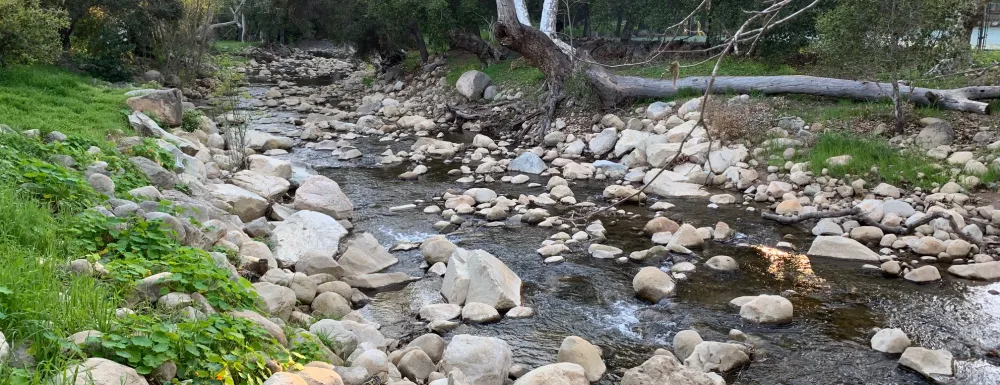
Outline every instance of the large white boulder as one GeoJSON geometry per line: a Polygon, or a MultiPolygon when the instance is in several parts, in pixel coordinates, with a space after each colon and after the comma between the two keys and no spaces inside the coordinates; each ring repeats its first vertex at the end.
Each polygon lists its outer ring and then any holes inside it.
{"type": "Polygon", "coordinates": [[[911,342],[907,335],[899,328],[886,328],[878,331],[871,339],[871,346],[874,350],[886,353],[895,354],[902,353],[910,346],[911,342]]]}
{"type": "Polygon", "coordinates": [[[708,192],[703,190],[701,185],[693,183],[688,183],[689,177],[672,171],[664,171],[660,173],[661,169],[654,169],[647,171],[642,182],[649,185],[647,191],[662,197],[702,197],[712,195],[708,192]]]}
{"type": "Polygon", "coordinates": [[[692,369],[699,370],[705,372],[713,371],[722,372],[727,372],[745,365],[749,363],[750,359],[746,352],[746,348],[740,345],[710,341],[704,341],[697,345],[691,355],[685,359],[685,365],[692,369]]]}
{"type": "Polygon", "coordinates": [[[648,266],[641,269],[636,275],[633,280],[633,290],[642,298],[655,303],[674,292],[676,285],[670,275],[655,267],[648,266]]]}
{"type": "Polygon", "coordinates": [[[954,376],[954,360],[953,356],[949,351],[943,350],[933,350],[920,347],[910,347],[905,350],[900,358],[899,363],[901,365],[914,370],[921,374],[929,377],[940,376],[954,376]]]}
{"type": "Polygon", "coordinates": [[[650,138],[650,133],[631,129],[627,129],[622,132],[620,137],[615,144],[614,149],[614,153],[615,157],[620,157],[635,149],[639,149],[645,152],[646,142],[650,138]]]}
{"type": "Polygon", "coordinates": [[[993,262],[978,263],[962,265],[954,265],[948,268],[948,273],[964,278],[990,281],[995,280],[1000,280],[1000,261],[995,261],[993,262]]]}
{"type": "Polygon", "coordinates": [[[569,336],[564,339],[558,352],[556,361],[562,363],[571,363],[576,364],[582,367],[586,374],[586,379],[591,382],[595,382],[599,381],[606,371],[606,366],[601,357],[601,350],[596,346],[587,341],[582,338],[575,336],[569,336]]]}
{"type": "Polygon", "coordinates": [[[789,300],[781,296],[769,295],[761,295],[741,306],[740,311],[741,318],[748,321],[760,324],[783,324],[791,322],[793,315],[793,305],[789,300]]]}
{"type": "Polygon", "coordinates": [[[549,364],[535,369],[529,372],[514,382],[514,385],[587,385],[590,383],[585,373],[584,368],[577,364],[564,362],[564,363],[549,364]]]}
{"type": "Polygon", "coordinates": [[[349,218],[353,210],[353,205],[342,191],[336,182],[322,175],[310,175],[303,180],[300,186],[295,193],[295,198],[293,202],[293,208],[300,210],[309,210],[323,213],[338,219],[344,219],[349,218]]]}
{"type": "Polygon", "coordinates": [[[711,375],[684,366],[674,356],[667,354],[657,354],[646,361],[640,366],[627,370],[621,380],[620,385],[725,385],[725,380],[721,384],[716,382],[711,375]]]}
{"type": "Polygon", "coordinates": [[[486,74],[480,71],[475,70],[471,70],[462,74],[456,83],[456,87],[459,93],[471,100],[477,100],[481,98],[485,89],[490,85],[491,81],[490,77],[486,74]]]}
{"type": "Polygon", "coordinates": [[[90,358],[82,363],[70,367],[65,370],[61,376],[56,376],[55,383],[59,385],[148,385],[148,382],[132,368],[117,363],[103,358],[90,358]]]}
{"type": "Polygon", "coordinates": [[[675,335],[673,339],[673,344],[674,354],[680,359],[685,359],[690,356],[696,347],[704,341],[697,331],[688,329],[690,330],[682,330],[675,335]]]}
{"type": "Polygon", "coordinates": [[[475,336],[465,334],[455,336],[447,346],[439,366],[443,373],[448,373],[455,369],[460,370],[466,377],[466,385],[503,385],[508,376],[509,371],[512,364],[512,353],[508,344],[504,341],[496,338],[475,336]]]}
{"type": "Polygon", "coordinates": [[[592,138],[589,143],[589,148],[592,153],[597,156],[601,156],[611,151],[614,147],[618,139],[617,134],[617,130],[614,128],[606,128],[600,133],[592,138]]]}
{"type": "Polygon", "coordinates": [[[286,180],[290,178],[292,174],[292,168],[290,162],[268,156],[260,155],[250,155],[247,159],[249,167],[249,170],[254,171],[263,175],[278,177],[286,180]]]}
{"type": "Polygon", "coordinates": [[[543,160],[537,155],[531,152],[525,152],[513,160],[511,162],[507,169],[510,172],[523,172],[533,174],[539,174],[545,170],[546,166],[543,160]]]}
{"type": "Polygon", "coordinates": [[[229,184],[211,184],[206,186],[210,197],[226,203],[229,207],[228,212],[235,215],[239,216],[242,221],[249,222],[261,217],[266,213],[270,205],[266,199],[257,194],[237,186],[229,184]]]}
{"type": "Polygon", "coordinates": [[[288,191],[290,187],[290,181],[279,177],[265,175],[251,170],[244,170],[236,173],[230,181],[233,184],[261,196],[269,201],[275,201],[288,191]]]}
{"type": "Polygon", "coordinates": [[[275,317],[287,320],[294,308],[296,303],[296,296],[294,291],[287,287],[281,286],[268,282],[261,281],[253,284],[253,286],[258,295],[258,301],[265,312],[275,317]]]}
{"type": "Polygon", "coordinates": [[[373,273],[380,271],[398,262],[396,258],[382,247],[374,237],[369,233],[363,233],[346,241],[346,248],[338,261],[340,265],[344,267],[349,275],[357,275],[373,273]]]}
{"type": "Polygon", "coordinates": [[[466,250],[458,247],[450,258],[441,291],[449,302],[455,304],[462,304],[468,302],[477,302],[486,304],[498,309],[508,309],[521,305],[520,291],[521,287],[521,279],[501,261],[484,250],[466,250]]]}
{"type": "Polygon", "coordinates": [[[838,236],[818,236],[813,242],[807,254],[814,256],[820,256],[840,259],[870,261],[879,261],[879,255],[857,241],[849,238],[838,236]]]}
{"type": "Polygon", "coordinates": [[[295,213],[275,225],[270,238],[274,246],[274,258],[283,266],[292,266],[309,252],[317,253],[317,255],[332,257],[339,248],[341,239],[347,234],[347,230],[333,218],[325,214],[313,211],[303,210],[295,213]]]}

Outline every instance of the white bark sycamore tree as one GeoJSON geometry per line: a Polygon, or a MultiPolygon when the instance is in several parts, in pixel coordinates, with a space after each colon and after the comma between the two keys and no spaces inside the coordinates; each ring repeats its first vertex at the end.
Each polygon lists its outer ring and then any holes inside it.
{"type": "MultiPolygon", "coordinates": [[[[698,76],[675,79],[657,79],[617,75],[605,66],[595,62],[584,50],[576,50],[560,40],[554,30],[559,0],[545,0],[540,30],[531,26],[523,0],[496,0],[498,17],[493,29],[494,36],[501,45],[519,53],[545,75],[547,95],[542,102],[543,115],[538,134],[544,135],[557,107],[564,97],[564,83],[575,73],[583,74],[604,108],[613,108],[639,98],[664,98],[676,95],[680,89],[688,89],[701,93],[726,93],[801,94],[866,101],[892,100],[893,92],[892,84],[808,76],[749,76],[743,77],[721,76],[698,76]]],[[[726,40],[703,51],[712,55],[709,60],[719,57],[722,52],[730,51],[734,54],[751,51],[758,41],[767,31],[796,17],[823,0],[816,0],[797,10],[784,9],[792,0],[781,0],[773,3],[764,10],[747,10],[748,24],[726,40]]],[[[944,109],[986,114],[991,113],[990,105],[985,100],[1000,98],[1000,86],[980,86],[946,90],[912,87],[901,85],[899,94],[913,104],[920,106],[936,106],[944,109]]],[[[674,25],[679,28],[710,1],[705,0],[683,20],[674,25]]],[[[677,28],[671,27],[667,33],[677,34],[677,28]]]]}

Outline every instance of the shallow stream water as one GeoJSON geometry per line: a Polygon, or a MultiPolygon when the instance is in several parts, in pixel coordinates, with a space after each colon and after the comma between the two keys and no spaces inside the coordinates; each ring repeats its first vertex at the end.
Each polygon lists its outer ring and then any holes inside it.
{"type": "MultiPolygon", "coordinates": [[[[730,384],[927,384],[928,380],[897,365],[898,355],[886,355],[870,349],[871,328],[899,327],[909,335],[914,345],[951,351],[957,359],[957,384],[1000,385],[1000,362],[994,352],[1000,345],[1000,297],[987,291],[1000,288],[1000,283],[985,284],[953,279],[946,275],[943,281],[921,286],[862,270],[860,262],[844,262],[789,253],[770,247],[783,240],[789,242],[806,251],[812,239],[807,227],[780,226],[737,204],[708,209],[706,199],[674,200],[668,216],[701,227],[724,221],[739,234],[727,243],[709,242],[693,259],[697,264],[719,254],[735,257],[742,269],[737,273],[715,273],[702,266],[678,284],[677,295],[656,305],[637,299],[631,287],[632,276],[644,265],[591,258],[582,245],[574,245],[563,263],[545,266],[536,251],[542,241],[559,230],[514,224],[503,227],[485,227],[485,222],[468,216],[468,224],[447,237],[461,247],[484,249],[504,261],[523,280],[522,303],[537,311],[534,317],[480,325],[463,325],[446,335],[471,334],[501,337],[512,346],[516,362],[530,368],[554,362],[559,345],[566,336],[577,335],[601,347],[609,370],[601,384],[617,384],[623,372],[646,361],[658,347],[670,349],[675,332],[695,328],[705,340],[725,341],[731,328],[747,333],[756,350],[751,364],[725,377],[730,384]],[[747,324],[726,304],[737,296],[780,293],[786,290],[796,291],[790,298],[795,307],[794,323],[779,327],[747,324]]],[[[364,158],[341,162],[324,152],[297,147],[282,158],[308,165],[338,182],[355,207],[353,221],[356,231],[370,232],[387,248],[399,242],[417,242],[437,233],[431,225],[441,217],[421,212],[425,203],[412,210],[393,212],[388,208],[431,199],[449,189],[467,189],[445,173],[459,165],[428,162],[429,172],[418,181],[400,181],[396,176],[414,165],[380,166],[377,155],[388,148],[408,151],[414,139],[379,144],[376,138],[358,138],[352,143],[364,153],[364,158]]],[[[387,270],[425,277],[398,290],[372,293],[373,302],[362,310],[365,316],[382,325],[385,336],[407,340],[426,332],[415,316],[423,305],[445,301],[439,293],[441,278],[424,275],[418,249],[395,254],[401,262],[387,270]]],[[[636,218],[611,217],[602,219],[609,232],[606,243],[623,249],[627,253],[653,246],[640,229],[654,214],[644,206],[625,206],[636,218]]],[[[254,121],[254,129],[279,133],[297,129],[287,121],[298,113],[268,110],[269,116],[254,121]]],[[[578,200],[602,203],[601,192],[609,181],[585,181],[570,185],[578,200]]],[[[522,193],[541,194],[545,189],[500,182],[496,174],[497,183],[481,184],[513,199],[522,193]]],[[[251,95],[261,96],[269,85],[258,84],[251,89],[251,95]]],[[[453,135],[447,140],[471,142],[472,135],[453,135]]],[[[670,268],[671,260],[649,262],[663,268],[670,268]]],[[[545,184],[548,179],[532,175],[531,182],[545,184]]]]}

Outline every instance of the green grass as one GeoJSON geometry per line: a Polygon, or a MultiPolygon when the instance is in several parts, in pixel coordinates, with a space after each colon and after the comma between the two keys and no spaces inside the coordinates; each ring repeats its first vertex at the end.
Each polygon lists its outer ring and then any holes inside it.
{"type": "Polygon", "coordinates": [[[228,41],[224,41],[220,40],[215,42],[214,46],[215,50],[222,54],[238,54],[243,52],[246,48],[251,47],[257,44],[252,42],[228,41]]]}
{"type": "Polygon", "coordinates": [[[40,383],[42,378],[59,371],[71,357],[61,352],[61,341],[73,333],[85,330],[107,331],[115,310],[115,291],[89,277],[74,276],[65,272],[64,267],[69,260],[60,226],[71,221],[68,216],[55,218],[39,203],[7,186],[0,185],[0,214],[4,219],[0,224],[0,253],[3,257],[3,267],[0,271],[0,328],[14,348],[19,343],[28,343],[39,366],[37,372],[31,373],[0,365],[0,378],[21,380],[30,383],[40,383]]]}
{"type": "MultiPolygon", "coordinates": [[[[808,161],[813,172],[818,175],[823,168],[828,168],[828,175],[837,178],[844,178],[849,175],[851,179],[863,178],[872,186],[879,182],[886,182],[900,187],[904,186],[933,187],[934,183],[941,184],[946,183],[949,178],[945,171],[937,165],[936,161],[922,154],[909,151],[902,151],[889,145],[885,139],[838,131],[828,131],[820,135],[812,148],[807,151],[800,151],[796,161],[808,161]],[[827,164],[827,159],[842,155],[852,155],[852,160],[847,165],[834,167],[827,164]],[[870,172],[873,166],[879,168],[877,173],[870,172]]],[[[779,153],[782,149],[774,149],[779,153]]]]}
{"type": "Polygon", "coordinates": [[[43,134],[52,131],[56,131],[93,140],[104,140],[111,134],[131,131],[127,124],[123,110],[126,90],[104,88],[93,85],[91,80],[53,67],[39,67],[11,67],[0,71],[0,124],[5,124],[17,131],[40,129],[43,134]]]}
{"type": "Polygon", "coordinates": [[[892,106],[890,102],[867,102],[842,99],[833,99],[793,95],[788,95],[785,97],[791,101],[786,107],[781,109],[780,114],[800,117],[809,122],[846,121],[857,119],[872,119],[876,120],[891,119],[892,115],[892,106]]]}
{"type": "Polygon", "coordinates": [[[466,54],[457,54],[448,58],[449,73],[445,76],[449,84],[454,84],[463,73],[470,70],[479,70],[490,76],[494,84],[500,85],[501,89],[515,87],[523,87],[536,86],[542,83],[544,76],[540,70],[525,63],[519,63],[515,60],[507,60],[491,65],[485,65],[472,55],[466,54]]]}

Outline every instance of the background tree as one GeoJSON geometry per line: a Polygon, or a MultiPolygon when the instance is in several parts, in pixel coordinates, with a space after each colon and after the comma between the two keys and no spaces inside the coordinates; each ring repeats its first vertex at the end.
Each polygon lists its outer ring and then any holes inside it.
{"type": "Polygon", "coordinates": [[[975,6],[976,1],[966,0],[840,0],[835,8],[823,14],[817,21],[818,39],[814,46],[824,67],[836,76],[873,80],[889,81],[892,85],[892,101],[894,105],[896,129],[901,130],[905,121],[903,105],[907,102],[900,94],[900,82],[913,86],[918,78],[931,77],[932,72],[946,72],[969,65],[970,47],[961,16],[975,6]]]}
{"type": "Polygon", "coordinates": [[[57,58],[59,53],[59,30],[67,25],[67,20],[64,11],[45,9],[41,8],[37,0],[0,0],[0,67],[10,64],[19,63],[50,62],[57,58]]]}

